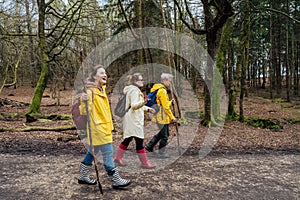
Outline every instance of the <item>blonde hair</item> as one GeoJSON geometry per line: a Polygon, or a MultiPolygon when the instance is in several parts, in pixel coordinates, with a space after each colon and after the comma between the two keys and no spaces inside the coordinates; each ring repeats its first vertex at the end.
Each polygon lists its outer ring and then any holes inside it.
{"type": "Polygon", "coordinates": [[[129,75],[126,77],[127,85],[130,85],[134,83],[139,80],[140,76],[142,76],[142,74],[140,73],[135,73],[131,75],[129,75]]]}

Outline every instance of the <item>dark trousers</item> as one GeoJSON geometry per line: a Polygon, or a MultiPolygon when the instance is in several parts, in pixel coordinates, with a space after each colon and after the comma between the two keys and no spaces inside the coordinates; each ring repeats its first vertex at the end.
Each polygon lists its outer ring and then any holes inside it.
{"type": "Polygon", "coordinates": [[[137,151],[142,149],[144,148],[143,143],[143,139],[133,136],[131,137],[125,138],[122,143],[123,145],[127,147],[130,143],[132,140],[133,139],[135,139],[136,147],[136,149],[137,151]]]}
{"type": "Polygon", "coordinates": [[[159,152],[164,152],[165,148],[164,148],[167,144],[167,143],[169,136],[169,124],[158,124],[158,126],[160,130],[156,135],[154,135],[150,142],[146,145],[146,150],[152,152],[155,145],[159,142],[159,152]]]}

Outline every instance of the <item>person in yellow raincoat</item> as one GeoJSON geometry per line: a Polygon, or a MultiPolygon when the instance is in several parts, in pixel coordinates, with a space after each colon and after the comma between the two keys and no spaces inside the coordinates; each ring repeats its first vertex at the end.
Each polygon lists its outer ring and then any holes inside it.
{"type": "Polygon", "coordinates": [[[94,160],[94,155],[96,155],[101,151],[103,158],[104,167],[108,174],[111,178],[113,188],[125,187],[129,185],[132,181],[121,178],[116,167],[115,167],[113,159],[113,154],[112,135],[113,125],[109,102],[106,94],[106,90],[107,75],[105,70],[103,66],[97,64],[93,69],[88,78],[86,88],[87,86],[87,95],[85,99],[84,94],[81,99],[80,111],[82,114],[86,112],[86,103],[88,107],[88,115],[90,123],[89,122],[90,127],[87,126],[88,140],[89,145],[93,148],[94,152],[89,149],[81,163],[80,168],[80,175],[78,179],[78,184],[85,184],[92,185],[96,184],[96,180],[90,179],[88,175],[90,169],[94,160]],[[89,144],[91,140],[92,144],[89,144]]]}
{"type": "Polygon", "coordinates": [[[167,143],[169,136],[169,124],[172,122],[176,122],[177,120],[173,114],[171,110],[171,105],[174,100],[169,100],[168,94],[167,93],[167,89],[171,84],[173,76],[172,74],[165,73],[161,73],[161,83],[158,83],[154,84],[150,91],[151,92],[155,92],[153,91],[158,90],[156,97],[157,104],[161,107],[158,113],[152,118],[152,121],[156,122],[158,126],[160,131],[155,135],[154,135],[150,141],[145,147],[146,151],[151,152],[153,152],[154,148],[155,145],[159,142],[158,152],[157,156],[161,158],[168,158],[169,156],[165,151],[167,143]]]}

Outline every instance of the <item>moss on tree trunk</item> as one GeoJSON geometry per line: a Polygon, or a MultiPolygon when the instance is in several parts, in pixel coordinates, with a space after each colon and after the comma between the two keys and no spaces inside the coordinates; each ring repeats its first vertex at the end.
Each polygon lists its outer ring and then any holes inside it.
{"type": "Polygon", "coordinates": [[[40,114],[41,112],[40,108],[41,104],[42,97],[47,84],[48,76],[48,64],[47,64],[49,60],[47,53],[46,41],[45,30],[45,24],[44,26],[45,18],[45,10],[46,6],[44,0],[40,0],[42,1],[38,1],[39,18],[38,23],[38,29],[39,43],[41,62],[41,74],[38,81],[37,85],[35,89],[34,95],[32,99],[31,104],[27,113],[26,112],[27,116],[31,116],[36,114],[40,114]]]}

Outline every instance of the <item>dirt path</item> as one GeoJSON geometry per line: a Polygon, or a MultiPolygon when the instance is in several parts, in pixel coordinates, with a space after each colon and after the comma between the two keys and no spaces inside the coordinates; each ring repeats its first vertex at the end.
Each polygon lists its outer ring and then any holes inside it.
{"type": "Polygon", "coordinates": [[[157,199],[162,197],[165,199],[300,199],[300,154],[290,154],[274,153],[270,154],[226,155],[218,155],[208,156],[201,160],[196,156],[183,156],[169,166],[158,171],[149,172],[145,171],[134,173],[126,173],[126,177],[133,179],[132,185],[126,190],[112,190],[110,186],[110,182],[100,165],[100,172],[104,193],[103,197],[96,186],[83,186],[77,184],[78,169],[78,165],[83,155],[73,155],[71,154],[54,155],[8,154],[0,154],[1,165],[0,192],[1,199],[5,200],[26,199],[157,199]]]}

